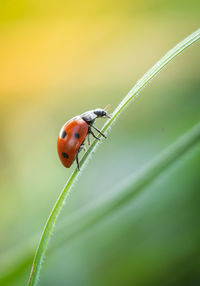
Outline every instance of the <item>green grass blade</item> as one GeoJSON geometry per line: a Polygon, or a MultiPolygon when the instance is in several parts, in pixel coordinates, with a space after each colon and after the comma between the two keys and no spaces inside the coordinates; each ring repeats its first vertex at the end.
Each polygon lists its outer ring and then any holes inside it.
{"type": "Polygon", "coordinates": [[[127,203],[136,195],[142,191],[148,185],[152,182],[162,173],[169,167],[175,163],[180,157],[191,149],[198,142],[200,142],[200,122],[190,130],[169,147],[162,152],[155,159],[151,161],[143,168],[137,173],[132,175],[121,183],[118,187],[105,194],[104,196],[95,203],[86,207],[81,210],[74,216],[70,219],[67,219],[59,226],[58,231],[62,234],[64,229],[68,229],[68,233],[64,232],[66,238],[62,238],[56,242],[53,246],[53,252],[57,247],[55,246],[59,245],[59,246],[70,239],[75,238],[90,227],[118,209],[127,203]]]}
{"type": "MultiPolygon", "coordinates": [[[[200,38],[200,29],[199,29],[193,33],[186,38],[172,49],[159,61],[146,73],[130,91],[125,97],[113,113],[111,120],[107,121],[102,130],[103,132],[107,131],[109,127],[111,127],[117,117],[124,109],[130,102],[131,100],[136,98],[139,93],[149,82],[152,79],[171,61],[188,47],[195,42],[200,38]]],[[[76,168],[64,187],[58,199],[55,204],[44,228],[39,244],[38,248],[35,255],[29,280],[28,285],[36,285],[38,280],[42,262],[48,245],[49,240],[54,228],[56,220],[62,208],[71,188],[74,184],[75,180],[79,177],[79,173],[76,168]]],[[[86,163],[98,144],[99,144],[97,140],[94,140],[90,147],[83,157],[80,163],[81,168],[83,171],[83,167],[86,163]]]]}
{"type": "MultiPolygon", "coordinates": [[[[57,233],[60,234],[49,250],[49,255],[56,251],[59,247],[73,239],[77,238],[86,231],[109,215],[110,215],[125,205],[138,194],[139,194],[161,174],[166,171],[168,167],[170,167],[177,162],[180,157],[191,150],[197,142],[200,142],[200,123],[198,123],[190,130],[169,147],[166,149],[137,173],[124,180],[122,183],[105,194],[102,198],[95,202],[89,203],[77,213],[67,218],[58,225],[57,229],[57,233]]],[[[17,250],[18,255],[11,254],[8,265],[11,267],[14,260],[16,261],[11,269],[5,268],[1,269],[0,278],[0,285],[6,284],[6,281],[11,283],[28,267],[31,262],[33,254],[33,249],[29,247],[24,248],[24,246],[17,250]]]]}

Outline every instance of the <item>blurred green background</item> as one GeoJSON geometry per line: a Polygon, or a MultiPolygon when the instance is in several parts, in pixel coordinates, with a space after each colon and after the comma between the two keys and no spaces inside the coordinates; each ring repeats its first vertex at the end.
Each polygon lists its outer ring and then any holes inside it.
{"type": "MultiPolygon", "coordinates": [[[[200,1],[161,1],[156,0],[124,1],[40,1],[1,1],[0,18],[0,120],[1,128],[0,153],[0,285],[26,285],[34,252],[44,225],[52,207],[62,188],[76,165],[66,170],[60,163],[57,155],[56,146],[57,135],[62,125],[70,118],[91,109],[111,104],[111,112],[142,75],[174,45],[199,27],[200,1]]],[[[200,143],[193,148],[128,204],[75,239],[65,241],[68,231],[67,227],[56,228],[51,244],[55,246],[53,252],[50,245],[40,278],[40,285],[100,286],[107,285],[200,285],[200,207],[200,143]]],[[[60,217],[59,222],[75,215],[82,208],[98,200],[130,175],[139,170],[200,120],[200,85],[199,81],[200,63],[199,43],[196,43],[177,58],[149,84],[138,99],[126,109],[115,124],[106,140],[100,146],[77,183],[60,217]]],[[[103,123],[100,119],[97,124],[100,128],[103,123]]]]}

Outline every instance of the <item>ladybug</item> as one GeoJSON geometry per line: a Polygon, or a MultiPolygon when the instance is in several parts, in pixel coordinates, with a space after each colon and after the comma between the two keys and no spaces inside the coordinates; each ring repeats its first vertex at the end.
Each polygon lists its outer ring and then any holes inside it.
{"type": "Polygon", "coordinates": [[[90,133],[95,139],[100,140],[94,133],[92,129],[94,129],[105,138],[106,137],[98,128],[94,126],[95,120],[100,117],[105,118],[112,118],[107,113],[105,109],[98,108],[94,110],[88,111],[67,121],[61,129],[57,141],[57,149],[59,157],[62,163],[66,168],[70,167],[76,158],[77,167],[79,171],[80,169],[78,155],[81,150],[84,149],[84,143],[87,136],[88,139],[88,145],[90,145],[90,141],[89,137],[90,133]]]}

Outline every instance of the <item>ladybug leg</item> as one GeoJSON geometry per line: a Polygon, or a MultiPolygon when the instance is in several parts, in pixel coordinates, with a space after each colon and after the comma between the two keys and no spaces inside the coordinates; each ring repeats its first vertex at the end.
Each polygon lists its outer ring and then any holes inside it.
{"type": "Polygon", "coordinates": [[[89,132],[87,136],[88,142],[88,146],[90,146],[90,139],[89,132]]]}
{"type": "Polygon", "coordinates": [[[108,138],[105,136],[106,135],[102,133],[98,128],[93,125],[90,126],[92,127],[98,132],[105,138],[108,138]]]}
{"type": "Polygon", "coordinates": [[[80,171],[80,167],[78,155],[81,150],[84,149],[82,150],[86,151],[86,149],[83,143],[82,142],[82,146],[81,144],[80,146],[75,156],[76,156],[77,169],[80,171]]]}
{"type": "Polygon", "coordinates": [[[90,130],[90,134],[92,134],[92,136],[96,139],[100,141],[100,138],[99,138],[94,134],[92,130],[90,130]]]}
{"type": "Polygon", "coordinates": [[[80,166],[78,156],[79,150],[76,154],[76,158],[77,168],[79,172],[80,170],[80,166]]]}

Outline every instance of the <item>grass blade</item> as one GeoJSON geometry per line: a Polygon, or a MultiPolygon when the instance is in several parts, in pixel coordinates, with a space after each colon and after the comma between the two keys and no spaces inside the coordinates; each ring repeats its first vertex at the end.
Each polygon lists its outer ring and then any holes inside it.
{"type": "Polygon", "coordinates": [[[152,182],[162,173],[169,167],[175,163],[180,157],[191,149],[196,143],[200,141],[200,122],[194,126],[194,127],[181,137],[174,143],[166,149],[137,173],[132,175],[121,183],[118,187],[105,194],[102,198],[95,203],[92,203],[91,206],[88,206],[79,211],[72,219],[65,219],[59,227],[58,229],[62,234],[64,229],[68,229],[68,233],[64,232],[65,234],[65,238],[57,241],[52,250],[54,251],[57,245],[61,245],[62,243],[75,238],[90,227],[129,202],[132,198],[143,190],[148,185],[152,182]]]}
{"type": "MultiPolygon", "coordinates": [[[[167,168],[172,166],[183,155],[191,150],[200,139],[200,122],[169,147],[166,149],[137,173],[132,175],[126,179],[119,185],[108,192],[106,192],[102,198],[95,202],[88,203],[86,207],[68,217],[57,226],[57,233],[60,234],[49,250],[48,254],[52,255],[59,247],[68,242],[79,237],[83,233],[99,222],[125,205],[138,194],[139,194],[161,174],[167,170],[167,168]],[[69,231],[66,233],[66,229],[69,231]]],[[[1,269],[0,278],[0,285],[5,285],[9,281],[11,285],[17,278],[21,272],[24,273],[24,270],[30,265],[33,255],[33,248],[31,247],[33,243],[32,243],[24,248],[24,244],[18,249],[17,254],[13,254],[13,250],[7,264],[12,269],[7,270],[8,266],[1,269]],[[15,261],[13,267],[12,266],[13,261],[15,261]]],[[[2,260],[5,264],[6,255],[2,260]]],[[[36,236],[35,238],[30,241],[36,241],[36,236]]]]}
{"type": "MultiPolygon", "coordinates": [[[[159,61],[143,76],[124,98],[122,101],[113,113],[111,120],[107,121],[102,130],[105,133],[112,125],[118,116],[131,101],[136,98],[139,93],[149,82],[152,79],[170,62],[178,55],[195,42],[200,38],[200,29],[199,29],[193,33],[186,38],[178,44],[172,49],[159,61]]],[[[56,220],[62,208],[71,188],[74,184],[75,180],[79,177],[79,173],[76,168],[68,180],[61,193],[53,208],[45,226],[40,240],[38,248],[35,255],[29,280],[28,285],[36,285],[38,280],[42,262],[48,245],[49,240],[54,228],[56,220]]],[[[96,139],[91,145],[87,152],[83,157],[80,163],[81,171],[99,143],[96,139]]]]}

